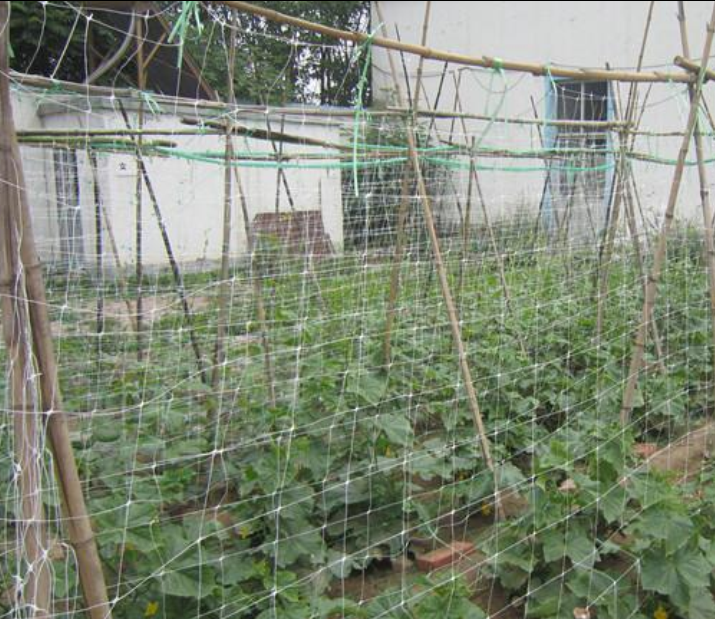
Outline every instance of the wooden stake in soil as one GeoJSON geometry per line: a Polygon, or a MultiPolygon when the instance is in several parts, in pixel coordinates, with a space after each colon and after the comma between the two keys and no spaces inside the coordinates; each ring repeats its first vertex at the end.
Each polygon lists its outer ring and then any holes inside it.
{"type": "MultiPolygon", "coordinates": [[[[495,465],[491,453],[491,447],[487,435],[473,382],[470,366],[461,333],[461,326],[451,291],[432,212],[431,203],[421,167],[413,124],[405,124],[409,155],[422,204],[425,221],[429,236],[438,277],[451,329],[470,410],[473,417],[485,463],[495,477],[495,485],[498,485],[495,465]]],[[[397,77],[397,73],[392,55],[388,53],[393,78],[397,91],[401,94],[397,77]]],[[[503,516],[497,488],[495,492],[497,510],[500,516],[503,516]]],[[[384,27],[384,20],[381,13],[380,2],[375,3],[378,16],[384,27]]]]}
{"type": "MultiPolygon", "coordinates": [[[[708,174],[705,159],[703,139],[699,120],[696,121],[694,132],[694,141],[697,159],[703,219],[703,230],[709,287],[711,322],[713,346],[712,354],[713,372],[711,379],[715,390],[715,241],[713,234],[713,211],[711,203],[708,174]]],[[[678,1],[678,15],[683,53],[686,58],[690,58],[690,49],[684,5],[683,0],[678,1]]],[[[693,86],[689,86],[689,95],[692,103],[695,97],[695,90],[693,86]]],[[[713,395],[715,403],[715,391],[713,395]]]]}
{"type": "Polygon", "coordinates": [[[624,390],[620,416],[623,426],[627,425],[630,421],[638,380],[643,363],[647,330],[652,318],[653,310],[657,299],[658,287],[665,263],[668,236],[671,229],[687,156],[698,118],[698,111],[701,98],[704,74],[710,57],[715,29],[715,3],[708,26],[706,39],[703,50],[699,78],[692,97],[688,119],[679,153],[661,230],[655,249],[654,258],[646,288],[641,320],[637,329],[626,386],[624,390]]]}
{"type": "MultiPolygon", "coordinates": [[[[85,597],[87,615],[92,619],[111,619],[111,610],[108,602],[103,572],[85,502],[62,406],[43,279],[34,239],[21,159],[15,132],[10,96],[8,58],[8,28],[0,32],[0,150],[0,216],[2,220],[3,266],[3,273],[8,273],[16,281],[3,282],[15,287],[12,291],[17,302],[23,302],[27,312],[25,325],[16,325],[4,315],[4,331],[11,333],[15,326],[23,326],[21,342],[11,341],[12,346],[20,345],[34,356],[36,368],[33,374],[39,377],[39,394],[25,423],[32,417],[37,421],[39,412],[44,413],[49,441],[54,455],[54,461],[63,500],[64,523],[76,556],[80,582],[85,597]],[[24,282],[14,276],[20,272],[24,273],[24,282]]],[[[45,612],[42,607],[49,609],[47,594],[43,592],[44,571],[42,565],[37,564],[38,578],[35,585],[37,610],[33,613],[35,617],[42,617],[45,612]]],[[[9,17],[9,2],[2,0],[0,4],[0,23],[7,24],[9,17]]],[[[8,303],[3,296],[3,312],[8,303]]],[[[26,544],[24,552],[34,552],[26,544]]],[[[38,502],[42,499],[37,495],[33,498],[38,502]]]]}

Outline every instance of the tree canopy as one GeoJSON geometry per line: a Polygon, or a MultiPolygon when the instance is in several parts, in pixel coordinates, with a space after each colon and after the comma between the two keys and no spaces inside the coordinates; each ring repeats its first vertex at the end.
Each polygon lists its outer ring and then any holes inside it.
{"type": "MultiPolygon", "coordinates": [[[[234,83],[236,97],[242,101],[257,103],[283,103],[296,102],[326,105],[352,105],[357,95],[362,69],[355,43],[328,39],[317,33],[300,31],[248,14],[235,14],[235,21],[229,22],[229,9],[218,4],[200,3],[197,19],[191,19],[183,35],[185,48],[198,64],[203,77],[215,90],[225,95],[227,88],[227,47],[231,39],[228,23],[236,25],[236,57],[234,83]]],[[[56,4],[26,1],[12,1],[10,28],[13,69],[73,81],[84,81],[92,64],[112,53],[120,45],[121,34],[102,24],[101,13],[89,22],[77,3],[56,4]]],[[[369,1],[277,1],[256,3],[283,12],[330,26],[365,32],[369,26],[369,1]]],[[[129,53],[128,59],[120,65],[122,71],[105,76],[105,82],[125,85],[133,83],[135,72],[129,53]]],[[[172,26],[176,23],[185,7],[182,2],[155,2],[172,26]]],[[[369,98],[369,84],[365,92],[369,98]]]]}

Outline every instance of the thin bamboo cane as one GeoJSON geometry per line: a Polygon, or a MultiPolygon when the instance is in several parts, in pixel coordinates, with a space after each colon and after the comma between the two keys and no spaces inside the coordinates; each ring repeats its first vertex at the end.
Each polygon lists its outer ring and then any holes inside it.
{"type": "MultiPolygon", "coordinates": [[[[419,57],[414,94],[411,105],[414,110],[418,109],[421,92],[424,67],[425,57],[419,57]]],[[[423,19],[421,42],[421,46],[426,46],[428,38],[430,23],[432,4],[433,3],[429,0],[425,2],[425,13],[423,19]]]]}
{"type": "Polygon", "coordinates": [[[243,12],[263,17],[269,21],[285,24],[322,34],[328,37],[360,43],[370,42],[373,46],[420,56],[429,59],[449,62],[454,64],[525,73],[540,76],[547,76],[585,81],[661,82],[694,83],[695,77],[678,73],[613,71],[586,68],[574,69],[524,62],[507,61],[500,58],[483,56],[479,57],[430,49],[423,46],[399,42],[385,37],[378,37],[351,31],[346,31],[318,24],[302,19],[286,15],[274,10],[235,0],[213,0],[218,4],[223,4],[243,12]]]}
{"type": "Polygon", "coordinates": [[[256,249],[255,236],[253,231],[245,193],[238,169],[234,167],[234,178],[242,214],[248,252],[250,260],[249,275],[251,281],[256,307],[256,316],[260,331],[261,344],[263,351],[264,369],[269,398],[270,407],[276,407],[276,398],[275,379],[268,327],[268,323],[262,277],[256,259],[256,249]]]}
{"type": "MultiPolygon", "coordinates": [[[[661,231],[656,245],[654,258],[646,288],[641,321],[637,329],[627,381],[624,391],[620,415],[622,424],[627,425],[630,421],[639,376],[642,369],[645,350],[645,341],[648,328],[657,298],[659,281],[665,264],[668,235],[671,229],[689,148],[696,126],[703,83],[701,79],[697,84],[691,103],[688,119],[678,157],[661,231]]],[[[707,67],[715,33],[715,4],[713,4],[712,16],[709,23],[701,60],[701,76],[707,67]]]]}
{"type": "MultiPolygon", "coordinates": [[[[76,556],[80,581],[84,595],[88,616],[92,619],[111,619],[111,611],[108,601],[102,568],[84,498],[62,405],[43,278],[35,244],[19,147],[15,136],[8,77],[7,32],[6,28],[0,35],[0,109],[4,111],[0,116],[1,130],[0,149],[3,153],[4,171],[8,173],[6,187],[15,187],[18,191],[6,193],[6,222],[14,228],[17,245],[13,254],[20,259],[25,276],[24,289],[32,338],[31,346],[37,367],[40,390],[39,406],[34,408],[34,412],[43,411],[46,415],[47,431],[62,493],[66,527],[76,556]]],[[[10,3],[3,0],[0,4],[0,23],[7,23],[10,3]]]]}
{"type": "MultiPolygon", "coordinates": [[[[155,190],[139,146],[137,143],[135,155],[141,179],[147,190],[170,266],[176,289],[187,326],[191,347],[193,351],[198,372],[203,384],[209,385],[209,378],[207,374],[201,349],[194,326],[193,313],[189,305],[182,273],[175,255],[155,190]]],[[[129,118],[123,105],[119,101],[119,107],[126,125],[130,126],[129,118]]],[[[141,319],[138,314],[137,320],[141,319]]]]}
{"type": "MultiPolygon", "coordinates": [[[[143,290],[143,202],[142,176],[140,163],[137,157],[136,164],[135,195],[135,252],[136,308],[135,315],[137,355],[137,361],[141,363],[144,359],[143,290]]],[[[143,22],[140,17],[136,22],[136,50],[137,86],[142,93],[145,85],[145,80],[143,29],[143,22]]],[[[140,98],[137,117],[137,126],[142,131],[144,123],[144,101],[140,98]]],[[[142,144],[142,136],[140,132],[137,136],[137,152],[140,152],[142,144]]]]}
{"type": "MultiPolygon", "coordinates": [[[[628,136],[622,134],[621,138],[615,183],[615,192],[613,198],[613,206],[609,219],[606,223],[606,232],[600,253],[598,287],[597,291],[596,334],[597,341],[600,341],[605,317],[605,304],[608,293],[610,268],[621,211],[628,171],[628,150],[634,145],[628,141],[628,136]]],[[[655,2],[651,0],[647,16],[637,64],[637,71],[641,70],[651,27],[655,2]]],[[[629,90],[625,119],[627,125],[633,122],[636,110],[637,83],[632,83],[629,90]]]]}
{"type": "MultiPolygon", "coordinates": [[[[309,276],[315,288],[319,307],[323,314],[327,314],[328,310],[318,278],[313,267],[312,257],[309,246],[307,246],[306,259],[306,265],[309,276]]],[[[276,207],[279,208],[280,192],[280,180],[285,191],[291,212],[296,213],[295,203],[288,179],[284,169],[278,166],[277,171],[276,196],[276,207]]],[[[270,141],[271,147],[275,155],[280,157],[282,152],[283,140],[281,140],[280,149],[276,144],[276,140],[271,125],[269,115],[265,116],[266,129],[264,133],[265,137],[270,141]]],[[[257,65],[254,58],[252,62],[254,77],[258,78],[256,71],[257,65]]],[[[262,132],[253,132],[252,130],[251,135],[258,135],[262,132]]],[[[285,117],[281,115],[282,129],[285,117]]],[[[249,50],[249,53],[253,59],[253,52],[249,50]]],[[[285,134],[281,131],[279,135],[284,136],[285,134]]],[[[265,97],[262,96],[264,103],[266,103],[265,97]]],[[[306,234],[309,232],[306,228],[306,234]]]]}
{"type": "MultiPolygon", "coordinates": [[[[462,297],[464,282],[464,278],[469,250],[472,223],[471,218],[474,187],[474,181],[477,177],[474,162],[474,158],[470,156],[467,190],[467,196],[464,215],[462,220],[461,243],[461,250],[460,254],[458,279],[456,295],[457,306],[461,312],[462,309],[462,297]]],[[[467,134],[465,130],[465,139],[467,134]]],[[[474,142],[474,136],[471,141],[474,142]]]]}
{"type": "MultiPolygon", "coordinates": [[[[96,312],[96,333],[99,337],[104,332],[104,285],[103,242],[102,199],[97,164],[96,153],[90,149],[87,153],[92,174],[95,215],[95,277],[98,284],[97,289],[96,312]]],[[[101,351],[101,336],[97,340],[97,349],[98,355],[101,351]]]]}
{"type": "MultiPolygon", "coordinates": [[[[396,241],[390,275],[390,286],[388,294],[383,345],[383,362],[386,368],[390,367],[392,359],[392,335],[396,314],[396,306],[400,291],[400,274],[406,243],[405,230],[410,199],[411,176],[409,172],[409,165],[403,171],[400,204],[398,210],[396,226],[396,241]]],[[[421,57],[418,67],[415,96],[411,106],[413,110],[418,107],[420,86],[422,81],[423,60],[421,57]]],[[[425,45],[428,35],[431,4],[429,0],[426,4],[422,30],[422,44],[425,45]]],[[[399,82],[395,82],[398,100],[402,100],[399,82]]]]}
{"type": "MultiPolygon", "coordinates": [[[[625,182],[623,187],[624,193],[623,197],[625,221],[628,227],[639,277],[645,289],[646,277],[646,269],[640,246],[638,227],[636,222],[632,187],[635,183],[635,178],[631,162],[627,160],[625,170],[625,182]]],[[[650,329],[656,357],[655,365],[661,374],[665,374],[667,370],[665,363],[665,356],[657,322],[653,320],[650,325],[650,329]]],[[[620,139],[631,142],[626,148],[632,153],[634,135],[623,132],[620,139]]],[[[618,106],[614,111],[618,117],[618,106]]],[[[640,119],[636,124],[640,124],[640,119]]]]}
{"type": "MultiPolygon", "coordinates": [[[[125,274],[125,268],[122,263],[113,230],[113,227],[104,201],[100,199],[99,204],[101,211],[100,215],[102,222],[103,233],[106,233],[112,253],[113,258],[117,274],[116,277],[120,295],[127,309],[127,316],[131,324],[133,330],[136,330],[136,317],[128,293],[128,287],[125,274]]],[[[90,152],[90,162],[94,162],[92,166],[93,183],[100,188],[100,183],[96,166],[96,154],[90,152]]]]}
{"type": "MultiPolygon", "coordinates": [[[[224,196],[223,213],[223,231],[220,274],[221,281],[219,289],[217,329],[214,353],[214,367],[210,384],[215,388],[218,383],[225,360],[225,350],[224,341],[228,332],[228,299],[230,292],[230,255],[233,199],[233,193],[232,172],[230,164],[233,154],[233,141],[229,122],[225,140],[224,196]]],[[[236,28],[230,27],[228,66],[227,79],[228,103],[235,103],[234,79],[236,50],[236,28]]],[[[233,26],[234,14],[231,10],[228,15],[229,25],[233,26]]]]}
{"type": "Polygon", "coordinates": [[[383,364],[389,368],[392,360],[392,334],[396,317],[396,308],[400,287],[400,274],[406,243],[405,230],[410,200],[411,177],[408,166],[403,169],[400,197],[400,203],[398,209],[396,225],[396,240],[390,275],[390,286],[388,294],[383,345],[383,364]]]}
{"type": "MultiPolygon", "coordinates": [[[[712,355],[713,373],[711,378],[713,391],[713,402],[715,402],[715,240],[713,236],[713,211],[710,196],[708,173],[705,161],[704,147],[699,118],[695,122],[694,139],[697,161],[702,209],[704,242],[709,288],[711,323],[713,346],[712,355]]],[[[683,54],[686,58],[690,56],[690,46],[688,36],[684,2],[678,0],[678,16],[683,54]]],[[[689,86],[689,95],[692,103],[695,97],[694,87],[689,86]]]]}
{"type": "MultiPolygon", "coordinates": [[[[513,319],[516,317],[511,300],[511,294],[507,280],[504,259],[499,249],[494,230],[492,225],[474,158],[470,158],[470,175],[473,179],[473,184],[476,189],[482,215],[487,232],[494,257],[496,262],[507,314],[513,319]]],[[[528,358],[528,352],[524,339],[520,330],[517,330],[517,338],[519,346],[524,358],[528,358]]],[[[468,133],[466,120],[462,118],[461,122],[465,140],[468,133]]],[[[464,251],[467,251],[470,232],[466,231],[464,239],[464,251]]],[[[457,88],[455,95],[460,111],[462,108],[461,97],[457,88]]],[[[474,151],[474,141],[472,139],[471,150],[474,151]]],[[[516,326],[516,320],[514,322],[516,326]]]]}
{"type": "MultiPolygon", "coordinates": [[[[413,171],[423,208],[423,213],[432,248],[433,256],[448,317],[469,406],[474,422],[483,456],[487,467],[494,475],[496,505],[498,514],[503,516],[498,485],[497,472],[491,453],[491,448],[474,387],[471,369],[462,337],[459,317],[454,303],[435,225],[430,200],[417,150],[414,128],[411,124],[406,124],[406,134],[413,171]]],[[[394,84],[398,86],[397,73],[392,56],[388,52],[394,84]]],[[[384,31],[384,20],[381,14],[380,2],[376,2],[375,6],[384,31]]]]}

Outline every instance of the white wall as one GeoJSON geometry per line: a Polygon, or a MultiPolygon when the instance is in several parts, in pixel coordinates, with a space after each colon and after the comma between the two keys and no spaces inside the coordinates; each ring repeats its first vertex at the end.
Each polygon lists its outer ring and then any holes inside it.
{"type": "MultiPolygon", "coordinates": [[[[182,263],[220,260],[223,229],[224,165],[172,157],[146,156],[145,161],[176,257],[182,263]]],[[[115,101],[74,96],[43,97],[28,91],[14,94],[14,112],[18,129],[124,128],[125,124],[115,101]]],[[[134,155],[98,154],[101,193],[123,264],[130,265],[134,262],[136,165],[134,155]]],[[[52,261],[60,258],[55,170],[52,149],[23,146],[22,151],[28,183],[28,192],[43,261],[52,261]]],[[[335,248],[341,250],[343,239],[341,176],[339,169],[302,169],[285,171],[296,210],[322,210],[324,226],[335,248]]],[[[238,167],[251,221],[258,212],[275,212],[277,173],[274,168],[238,167]]],[[[79,168],[80,204],[86,261],[93,264],[95,252],[95,204],[91,168],[85,151],[80,148],[77,152],[79,168]]],[[[168,264],[165,250],[148,191],[143,189],[143,259],[148,266],[164,266],[168,264]]],[[[328,121],[297,116],[286,119],[283,132],[336,143],[341,140],[339,124],[328,121]]],[[[145,111],[145,128],[171,131],[191,128],[181,122],[182,118],[202,119],[207,114],[194,107],[170,109],[163,105],[161,111],[145,111]]],[[[185,153],[224,152],[225,139],[217,135],[193,136],[169,135],[146,138],[170,141],[185,153]]],[[[232,257],[246,253],[246,236],[238,196],[234,195],[232,218],[232,257]]],[[[270,142],[238,136],[234,141],[234,150],[254,153],[271,151],[270,142]]],[[[236,119],[239,124],[265,129],[265,118],[247,112],[236,119]]],[[[321,148],[286,144],[283,153],[326,153],[321,148]]],[[[137,102],[124,102],[131,124],[136,122],[137,102]]],[[[279,211],[290,212],[290,204],[281,185],[279,211]]],[[[104,233],[105,264],[112,266],[109,241],[104,233]]],[[[272,130],[280,129],[281,119],[272,118],[272,130]]]]}
{"type": "MultiPolygon", "coordinates": [[[[578,67],[636,67],[650,2],[491,2],[433,2],[428,39],[428,47],[477,56],[488,56],[517,61],[578,67]]],[[[465,112],[516,118],[534,119],[530,98],[534,98],[540,118],[544,118],[547,78],[507,72],[503,77],[490,70],[466,68],[462,70],[460,95],[465,112]]],[[[486,200],[493,216],[508,216],[521,207],[537,210],[544,184],[544,173],[494,172],[481,173],[486,200]]],[[[644,65],[649,70],[681,71],[671,65],[674,57],[682,53],[676,2],[656,3],[644,65]]],[[[686,89],[683,85],[662,84],[652,87],[641,128],[659,132],[683,131],[688,109],[686,89]]],[[[484,145],[514,149],[534,149],[539,147],[539,128],[468,121],[468,135],[484,136],[484,145]]],[[[673,167],[644,163],[634,163],[637,181],[644,206],[655,220],[664,209],[673,174],[673,167]]],[[[420,43],[425,2],[380,2],[390,37],[394,37],[397,23],[403,42],[420,43]]],[[[692,56],[700,57],[712,5],[708,2],[686,2],[692,56]]],[[[686,172],[677,213],[678,217],[691,219],[700,217],[697,172],[692,166],[686,172]]],[[[385,50],[374,49],[375,98],[381,104],[394,103],[392,83],[385,50]]],[[[676,158],[681,140],[675,137],[641,138],[636,141],[635,150],[672,160],[676,158]]],[[[424,81],[430,104],[434,103],[443,67],[442,62],[426,61],[424,81]]],[[[456,67],[451,67],[443,88],[439,109],[452,110],[454,104],[456,67]]],[[[503,160],[483,159],[481,163],[489,165],[538,165],[536,160],[503,160]]],[[[417,57],[405,56],[414,91],[417,57]]],[[[621,102],[626,100],[629,86],[623,83],[619,86],[621,102]]],[[[712,102],[714,85],[707,84],[705,98],[712,102]]],[[[638,92],[641,104],[649,86],[641,85],[638,92]]],[[[465,139],[459,122],[453,139],[465,139]]],[[[449,132],[449,123],[441,122],[441,138],[449,132]]],[[[373,9],[373,25],[380,21],[373,9]]],[[[712,149],[708,141],[708,155],[712,157],[712,149]]]]}

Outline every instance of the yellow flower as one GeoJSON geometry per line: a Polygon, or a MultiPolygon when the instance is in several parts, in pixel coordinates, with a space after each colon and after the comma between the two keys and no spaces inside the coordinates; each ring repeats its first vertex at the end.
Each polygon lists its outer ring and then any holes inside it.
{"type": "Polygon", "coordinates": [[[659,606],[653,615],[654,619],[668,619],[668,614],[666,610],[661,606],[659,606]]]}
{"type": "MultiPolygon", "coordinates": [[[[481,512],[483,516],[490,516],[492,513],[492,506],[488,503],[484,503],[481,508],[481,512]]],[[[659,619],[661,618],[656,618],[659,619]]]]}
{"type": "Polygon", "coordinates": [[[155,601],[152,601],[147,604],[144,615],[146,617],[152,617],[156,615],[159,609],[159,603],[155,601]]]}

